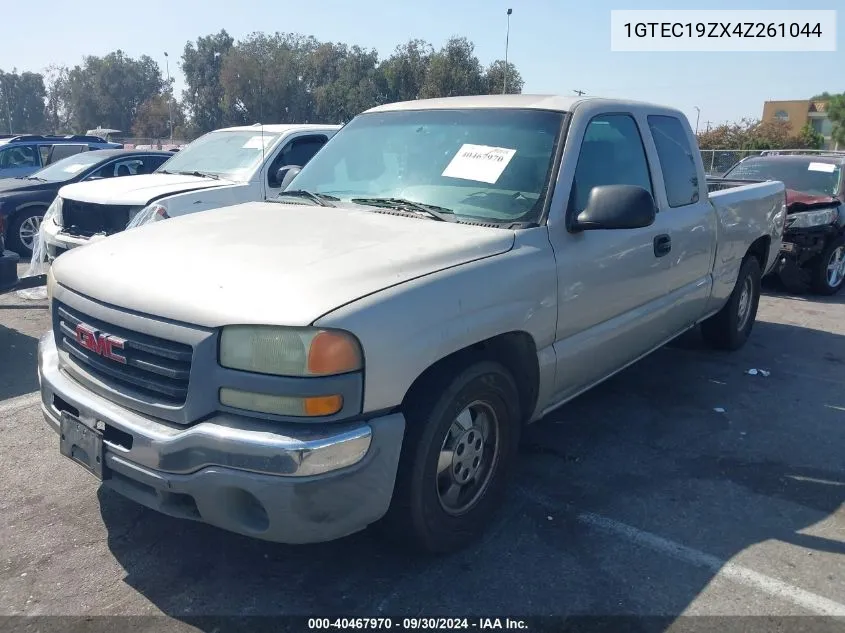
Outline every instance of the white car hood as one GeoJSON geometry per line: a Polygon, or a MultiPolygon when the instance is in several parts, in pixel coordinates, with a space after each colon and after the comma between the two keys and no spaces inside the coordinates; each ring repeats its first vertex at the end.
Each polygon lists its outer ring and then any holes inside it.
{"type": "Polygon", "coordinates": [[[120,233],[58,257],[53,266],[57,283],[102,302],[147,314],[209,327],[240,323],[291,325],[307,325],[332,310],[364,296],[426,274],[508,251],[514,244],[514,231],[389,215],[358,209],[253,202],[162,221],[120,233]]]}
{"type": "Polygon", "coordinates": [[[162,196],[192,190],[239,184],[228,180],[217,180],[201,177],[172,174],[155,173],[133,176],[129,176],[77,183],[62,187],[58,193],[61,198],[84,202],[95,203],[133,205],[146,205],[149,201],[162,196]]]}

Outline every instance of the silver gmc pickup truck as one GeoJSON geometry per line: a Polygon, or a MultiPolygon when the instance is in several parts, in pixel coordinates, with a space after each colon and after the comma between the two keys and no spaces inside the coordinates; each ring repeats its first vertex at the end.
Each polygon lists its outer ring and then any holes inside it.
{"type": "Polygon", "coordinates": [[[744,345],[755,321],[761,276],[776,263],[785,221],[785,190],[779,181],[708,192],[699,152],[687,119],[676,109],[619,100],[512,95],[423,100],[376,107],[354,118],[313,157],[279,198],[188,215],[126,231],[57,258],[48,278],[53,328],[40,342],[38,369],[45,420],[60,435],[59,449],[115,491],[161,512],[271,541],[301,543],[335,539],[375,524],[400,540],[433,552],[453,550],[477,538],[497,508],[516,456],[520,429],[698,324],[712,346],[730,350],[744,345]]]}

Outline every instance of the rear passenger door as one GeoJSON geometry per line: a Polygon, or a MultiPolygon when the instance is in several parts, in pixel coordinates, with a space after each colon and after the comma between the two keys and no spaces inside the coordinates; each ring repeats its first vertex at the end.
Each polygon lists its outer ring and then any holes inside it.
{"type": "Polygon", "coordinates": [[[671,250],[666,259],[670,266],[667,272],[667,287],[673,291],[675,306],[671,317],[676,328],[681,329],[692,325],[705,313],[712,284],[711,274],[717,239],[716,214],[706,195],[706,182],[700,182],[698,163],[693,153],[695,146],[691,129],[686,122],[670,114],[652,114],[645,117],[660,168],[657,172],[656,194],[659,210],[660,224],[671,241],[671,250]]]}

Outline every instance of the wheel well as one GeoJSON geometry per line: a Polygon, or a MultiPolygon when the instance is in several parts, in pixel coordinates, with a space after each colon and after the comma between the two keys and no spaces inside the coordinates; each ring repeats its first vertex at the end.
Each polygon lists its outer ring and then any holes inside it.
{"type": "Polygon", "coordinates": [[[539,387],[539,366],[536,346],[532,337],[527,332],[517,331],[498,335],[457,351],[439,360],[429,367],[414,381],[403,399],[403,405],[421,389],[432,386],[433,382],[454,374],[471,364],[484,360],[496,361],[503,365],[511,374],[518,388],[520,409],[523,422],[528,421],[536,406],[539,387]]]}
{"type": "Polygon", "coordinates": [[[760,265],[761,271],[765,271],[766,266],[768,259],[771,244],[771,240],[770,236],[762,236],[751,244],[746,255],[751,255],[757,258],[760,265]]]}

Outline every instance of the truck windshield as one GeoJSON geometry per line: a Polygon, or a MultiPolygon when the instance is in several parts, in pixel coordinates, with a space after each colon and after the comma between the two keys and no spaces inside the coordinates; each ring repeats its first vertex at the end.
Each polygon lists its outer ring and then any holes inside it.
{"type": "Polygon", "coordinates": [[[356,117],[319,151],[289,185],[288,190],[303,190],[335,197],[347,203],[356,199],[390,198],[439,207],[451,211],[460,219],[504,223],[537,221],[549,190],[550,175],[561,133],[564,113],[524,109],[456,109],[375,112],[356,117]]]}
{"type": "Polygon", "coordinates": [[[831,162],[823,162],[815,161],[811,156],[806,159],[778,158],[754,158],[748,159],[738,164],[726,173],[724,177],[729,178],[755,180],[775,180],[782,181],[788,189],[810,194],[832,196],[837,195],[842,175],[841,165],[831,162]]]}
{"type": "Polygon", "coordinates": [[[177,173],[205,173],[237,181],[248,180],[255,167],[261,162],[266,152],[270,151],[278,138],[278,134],[262,133],[260,127],[253,130],[225,131],[215,131],[202,136],[191,143],[159,167],[158,172],[177,173]]]}

